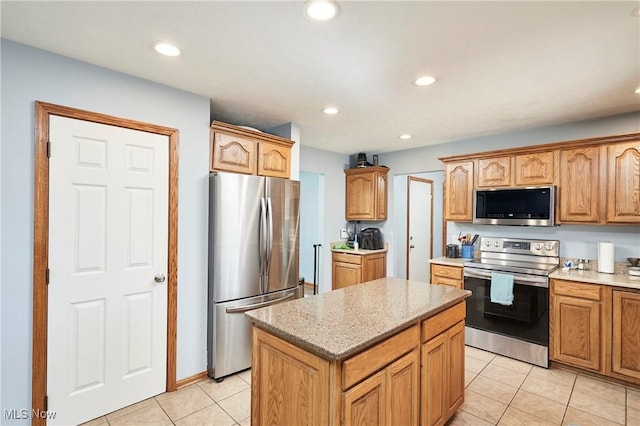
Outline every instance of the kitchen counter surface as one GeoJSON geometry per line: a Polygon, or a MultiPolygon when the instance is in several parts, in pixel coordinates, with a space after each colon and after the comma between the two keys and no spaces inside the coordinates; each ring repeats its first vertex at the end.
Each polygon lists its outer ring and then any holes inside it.
{"type": "Polygon", "coordinates": [[[560,267],[550,274],[549,278],[554,279],[561,279],[565,280],[586,282],[590,283],[638,289],[640,289],[640,277],[636,278],[632,278],[628,275],[626,267],[619,268],[615,268],[616,274],[599,273],[596,269],[583,270],[573,269],[565,271],[560,267]]]}
{"type": "Polygon", "coordinates": [[[383,249],[372,250],[362,249],[354,250],[356,249],[337,249],[332,247],[337,244],[345,244],[343,243],[331,243],[331,251],[338,253],[344,253],[360,255],[366,255],[378,253],[383,253],[388,251],[388,246],[386,242],[383,249]]]}
{"type": "Polygon", "coordinates": [[[430,263],[452,266],[463,267],[465,262],[466,262],[472,259],[462,258],[457,258],[437,257],[439,258],[434,258],[429,260],[430,263]]]}
{"type": "Polygon", "coordinates": [[[255,325],[293,344],[328,360],[342,360],[424,319],[434,315],[458,303],[471,295],[470,291],[457,289],[447,286],[433,286],[425,283],[396,278],[383,278],[376,280],[329,292],[247,312],[246,314],[255,325]]]}

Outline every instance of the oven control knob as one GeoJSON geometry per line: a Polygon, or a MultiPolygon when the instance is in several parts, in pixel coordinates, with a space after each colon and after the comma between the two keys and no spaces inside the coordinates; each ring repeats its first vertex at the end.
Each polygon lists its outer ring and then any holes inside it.
{"type": "Polygon", "coordinates": [[[489,240],[485,240],[485,246],[489,247],[491,245],[491,241],[489,240]]]}
{"type": "Polygon", "coordinates": [[[539,244],[536,244],[534,248],[538,251],[542,249],[542,245],[538,243],[539,244]]]}
{"type": "Polygon", "coordinates": [[[553,245],[552,244],[548,244],[546,245],[545,246],[545,250],[550,251],[553,249],[553,245]]]}
{"type": "Polygon", "coordinates": [[[500,245],[498,241],[497,240],[494,244],[494,245],[496,248],[500,246],[498,245],[500,245]]]}

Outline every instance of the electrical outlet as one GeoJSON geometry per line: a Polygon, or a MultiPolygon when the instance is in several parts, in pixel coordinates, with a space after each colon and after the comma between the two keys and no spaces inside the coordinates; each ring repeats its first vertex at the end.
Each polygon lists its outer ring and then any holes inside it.
{"type": "Polygon", "coordinates": [[[340,238],[343,239],[348,239],[349,237],[349,236],[346,229],[341,229],[340,232],[340,238]]]}

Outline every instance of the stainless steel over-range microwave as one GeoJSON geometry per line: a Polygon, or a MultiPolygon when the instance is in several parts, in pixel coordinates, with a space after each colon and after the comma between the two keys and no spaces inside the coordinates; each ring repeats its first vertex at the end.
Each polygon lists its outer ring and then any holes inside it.
{"type": "Polygon", "coordinates": [[[473,201],[473,223],[479,224],[534,226],[555,226],[555,186],[546,186],[544,187],[531,187],[496,189],[474,190],[473,201]]]}

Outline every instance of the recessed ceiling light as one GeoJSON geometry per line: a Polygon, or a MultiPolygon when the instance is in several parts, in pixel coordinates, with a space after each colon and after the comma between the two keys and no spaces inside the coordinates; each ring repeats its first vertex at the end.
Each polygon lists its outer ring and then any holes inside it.
{"type": "Polygon", "coordinates": [[[154,50],[158,53],[167,56],[175,57],[180,55],[181,51],[175,46],[171,44],[164,42],[157,42],[153,44],[154,50]]]}
{"type": "Polygon", "coordinates": [[[634,92],[634,93],[639,94],[640,94],[640,87],[638,87],[634,92]]]}
{"type": "Polygon", "coordinates": [[[638,5],[632,9],[630,13],[631,13],[632,16],[636,17],[640,17],[640,5],[638,5]]]}
{"type": "Polygon", "coordinates": [[[399,139],[407,140],[412,138],[412,135],[408,134],[403,134],[399,136],[399,139]]]}
{"type": "Polygon", "coordinates": [[[329,115],[333,115],[338,114],[339,110],[337,108],[333,107],[327,107],[322,110],[323,113],[329,115]]]}
{"type": "Polygon", "coordinates": [[[304,9],[305,15],[311,19],[318,21],[327,21],[332,19],[337,16],[340,10],[338,3],[336,1],[326,0],[310,0],[305,3],[304,9]]]}
{"type": "Polygon", "coordinates": [[[436,82],[435,78],[431,76],[423,76],[415,80],[415,84],[419,86],[427,86],[432,84],[436,82]]]}

